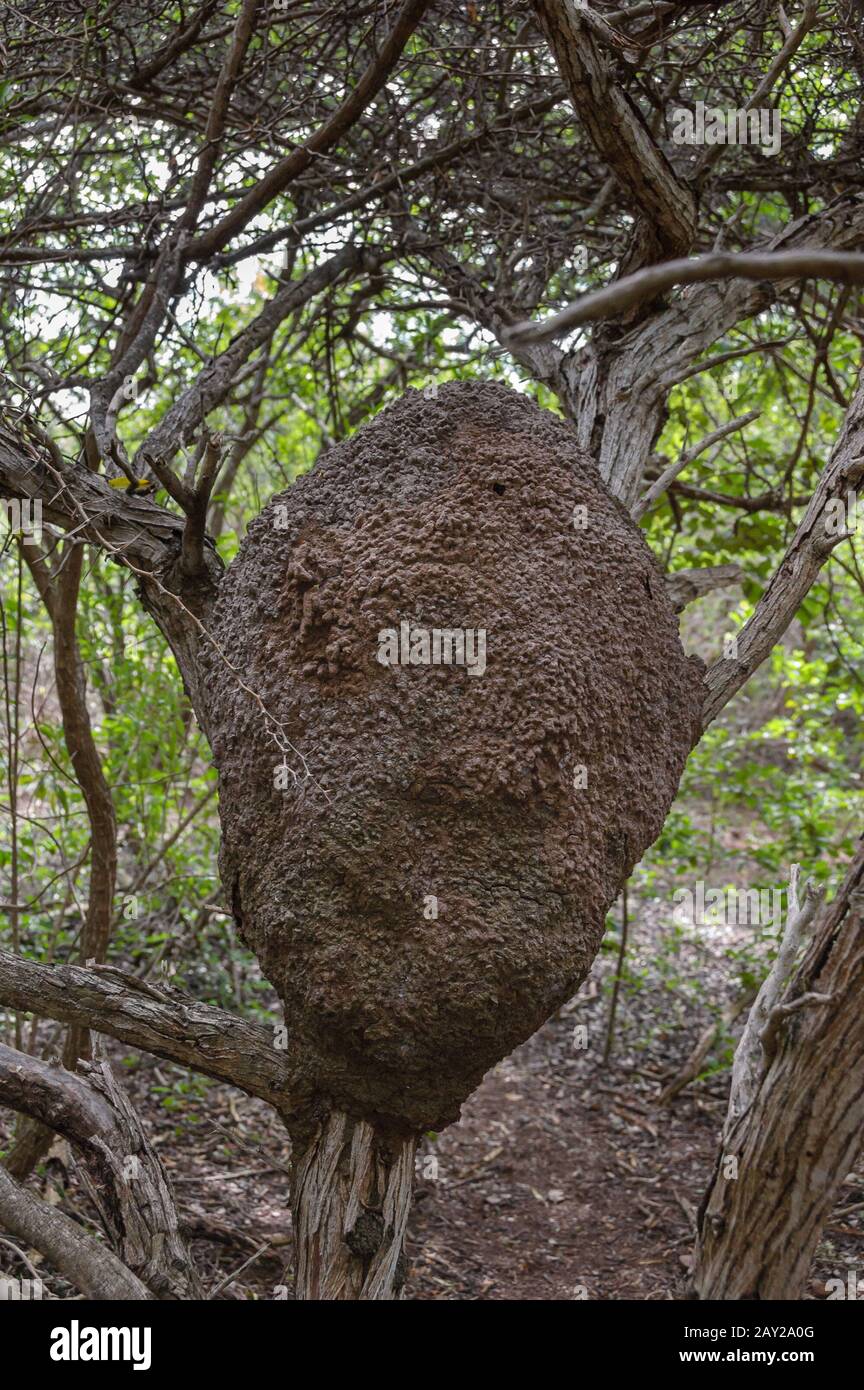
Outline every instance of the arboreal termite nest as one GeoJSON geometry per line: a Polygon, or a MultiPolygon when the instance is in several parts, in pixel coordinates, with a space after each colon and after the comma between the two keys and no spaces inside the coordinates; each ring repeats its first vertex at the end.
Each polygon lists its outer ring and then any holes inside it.
{"type": "Polygon", "coordinates": [[[702,665],[685,657],[659,568],[632,519],[606,489],[568,424],[500,384],[454,382],[429,399],[412,391],[327,455],[256,518],[220,592],[211,631],[241,680],[228,678],[224,660],[211,650],[207,723],[220,773],[224,879],[240,929],[284,1003],[289,1050],[301,1094],[383,1123],[420,1130],[449,1123],[487,1069],[531,1034],[582,981],[600,945],[606,913],[627,874],[661,829],[699,723],[702,665]],[[382,664],[380,635],[405,623],[425,631],[485,630],[486,664],[382,664]]]}

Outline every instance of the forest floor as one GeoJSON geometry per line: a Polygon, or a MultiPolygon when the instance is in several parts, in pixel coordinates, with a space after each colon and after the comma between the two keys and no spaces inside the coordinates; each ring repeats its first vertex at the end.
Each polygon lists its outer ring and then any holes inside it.
{"type": "MultiPolygon", "coordinates": [[[[727,1098],[728,1074],[719,1060],[666,1107],[656,1105],[661,1086],[682,1064],[700,1033],[738,989],[730,965],[730,928],[676,932],[672,951],[659,912],[649,903],[636,911],[611,1058],[603,1061],[614,953],[603,951],[578,995],[521,1048],[491,1071],[466,1105],[459,1123],[423,1144],[417,1165],[417,1193],[408,1238],[408,1298],[458,1300],[659,1300],[685,1297],[696,1210],[710,1175],[727,1098]]],[[[289,1151],[284,1133],[267,1105],[149,1058],[130,1058],[112,1044],[112,1054],[175,1185],[181,1216],[206,1287],[222,1299],[291,1298],[291,1223],[287,1212],[289,1151]]],[[[825,1279],[864,1271],[864,1169],[848,1179],[815,1258],[807,1297],[825,1298],[825,1279]]],[[[59,1143],[32,1183],[89,1227],[94,1215],[74,1177],[74,1162],[64,1144],[59,1143]]],[[[0,1244],[0,1273],[26,1275],[13,1251],[0,1244]]],[[[75,1296],[59,1277],[46,1273],[47,1296],[75,1296]]],[[[10,1115],[0,1111],[0,1148],[10,1115]]]]}

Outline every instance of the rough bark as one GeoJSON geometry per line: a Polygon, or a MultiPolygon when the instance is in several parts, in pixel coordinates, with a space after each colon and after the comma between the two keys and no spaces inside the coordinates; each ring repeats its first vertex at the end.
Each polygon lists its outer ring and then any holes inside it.
{"type": "Polygon", "coordinates": [[[110,967],[45,966],[0,950],[0,1004],[64,1022],[76,1023],[235,1086],[269,1101],[283,1116],[291,1109],[290,1073],[273,1031],[196,1000],[176,987],[157,988],[110,967]]]}
{"type": "Polygon", "coordinates": [[[562,0],[534,0],[533,6],[573,102],[581,125],[605,164],[615,174],[640,221],[626,259],[627,270],[666,255],[680,255],[688,252],[696,231],[697,202],[692,191],[678,176],[655,140],[635,103],[612,76],[612,61],[625,46],[620,34],[604,33],[603,19],[562,0]]]}
{"type": "Polygon", "coordinates": [[[864,976],[864,840],[836,897],[821,912],[803,961],[761,1036],[767,1062],[748,1108],[731,1125],[717,1159],[715,1171],[700,1212],[693,1280],[696,1296],[704,1300],[777,1300],[802,1298],[814,1250],[842,1183],[857,1159],[864,1122],[864,1013],[860,1005],[864,976]]]}
{"type": "Polygon", "coordinates": [[[56,1269],[87,1297],[96,1300],[128,1301],[151,1300],[153,1296],[143,1283],[109,1250],[56,1208],[50,1206],[22,1187],[0,1165],[0,1224],[10,1234],[40,1251],[56,1269]]]}
{"type": "Polygon", "coordinates": [[[331,1111],[319,1125],[296,1162],[293,1199],[296,1252],[296,1293],[299,1300],[336,1300],[387,1301],[401,1298],[405,1279],[404,1237],[412,1194],[416,1138],[388,1136],[364,1120],[354,1122],[342,1111],[331,1111]]]}

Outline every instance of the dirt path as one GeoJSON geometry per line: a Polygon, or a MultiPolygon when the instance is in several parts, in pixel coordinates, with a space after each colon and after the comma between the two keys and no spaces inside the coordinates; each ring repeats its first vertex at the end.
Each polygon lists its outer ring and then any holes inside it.
{"type": "Polygon", "coordinates": [[[657,1090],[657,1081],[615,1065],[609,1068],[572,1050],[572,1020],[557,1019],[488,1076],[465,1110],[462,1121],[424,1149],[438,1159],[438,1179],[423,1176],[429,1162],[421,1157],[417,1201],[411,1227],[411,1290],[415,1298],[554,1300],[581,1298],[646,1300],[680,1295],[687,1277],[684,1262],[692,1245],[692,1220],[713,1154],[718,1107],[684,1097],[673,1111],[657,1111],[649,1101],[657,1090]]]}

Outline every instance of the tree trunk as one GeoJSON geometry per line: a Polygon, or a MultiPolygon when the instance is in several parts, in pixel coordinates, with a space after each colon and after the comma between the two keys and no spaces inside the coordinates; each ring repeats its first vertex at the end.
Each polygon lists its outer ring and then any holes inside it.
{"type": "Polygon", "coordinates": [[[694,1292],[703,1300],[798,1300],[804,1291],[812,1256],[841,1186],[856,1160],[864,1124],[864,1011],[860,1008],[864,975],[864,845],[862,841],[839,893],[820,916],[808,951],[781,1004],[761,1034],[767,1062],[752,1103],[727,1134],[700,1215],[698,1243],[694,1263],[694,1292]]]}
{"type": "MultiPolygon", "coordinates": [[[[52,622],[55,682],[67,751],[86,805],[91,832],[90,877],[86,914],[80,937],[80,962],[105,963],[112,925],[117,863],[116,822],[113,801],[93,734],[87,703],[86,673],[76,635],[76,617],[85,550],[82,545],[69,543],[65,549],[59,575],[51,579],[44,561],[24,551],[33,576],[52,622]]],[[[52,1129],[23,1115],[17,1124],[15,1144],[5,1163],[9,1172],[18,1180],[26,1178],[49,1150],[53,1137],[52,1129]]],[[[63,1050],[63,1066],[72,1071],[79,1057],[91,1056],[90,1032],[74,1023],[68,1030],[63,1050]]]]}
{"type": "Polygon", "coordinates": [[[296,1164],[293,1203],[296,1261],[296,1295],[299,1300],[400,1300],[405,1280],[404,1237],[412,1197],[416,1136],[396,1137],[384,1134],[365,1121],[352,1121],[343,1111],[331,1110],[296,1164]]]}

